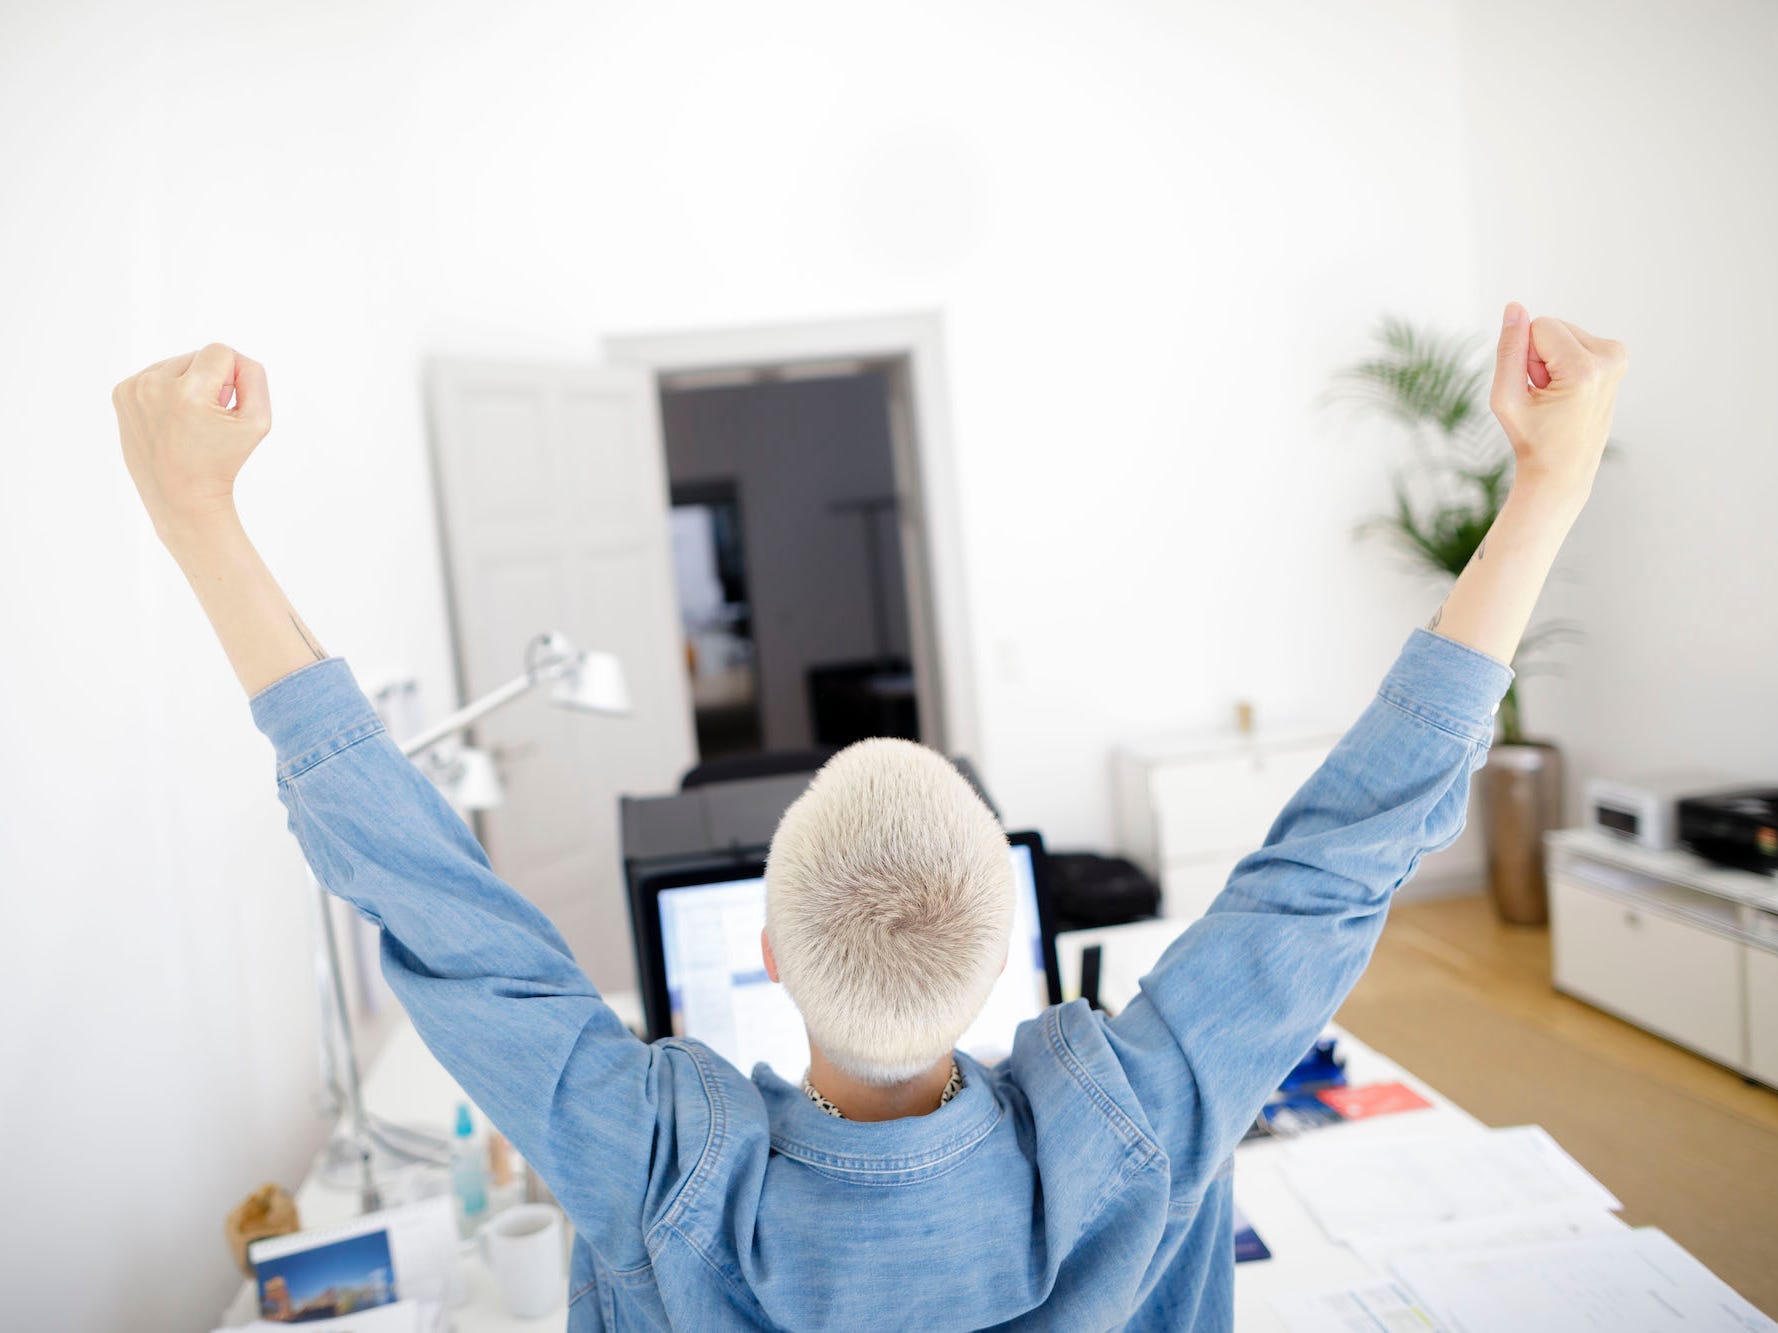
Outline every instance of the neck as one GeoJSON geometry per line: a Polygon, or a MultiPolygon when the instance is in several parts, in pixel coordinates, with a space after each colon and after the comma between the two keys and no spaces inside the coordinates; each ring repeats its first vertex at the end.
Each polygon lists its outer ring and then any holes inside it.
{"type": "Polygon", "coordinates": [[[808,1078],[810,1083],[840,1110],[848,1120],[874,1122],[928,1114],[937,1109],[951,1073],[952,1056],[946,1055],[913,1079],[891,1085],[874,1085],[852,1077],[830,1063],[819,1048],[812,1046],[808,1078]]]}

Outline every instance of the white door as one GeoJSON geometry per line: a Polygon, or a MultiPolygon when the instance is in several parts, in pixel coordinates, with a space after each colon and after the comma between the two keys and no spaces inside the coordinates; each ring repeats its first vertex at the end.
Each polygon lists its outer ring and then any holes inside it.
{"type": "Polygon", "coordinates": [[[555,707],[537,690],[477,726],[476,743],[494,751],[505,787],[504,805],[481,816],[481,834],[493,867],[554,920],[585,970],[602,989],[629,989],[635,984],[616,815],[619,795],[672,791],[695,755],[667,529],[668,498],[654,384],[642,372],[601,367],[449,361],[432,365],[430,379],[433,447],[461,686],[466,703],[521,672],[526,644],[539,632],[558,630],[579,647],[613,652],[622,661],[634,710],[630,717],[599,717],[555,707]]]}

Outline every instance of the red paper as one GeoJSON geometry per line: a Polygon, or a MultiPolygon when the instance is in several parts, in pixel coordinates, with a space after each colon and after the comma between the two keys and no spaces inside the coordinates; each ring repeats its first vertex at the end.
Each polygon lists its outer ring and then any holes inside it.
{"type": "Polygon", "coordinates": [[[1348,1119],[1360,1119],[1378,1115],[1429,1108],[1431,1104],[1404,1084],[1396,1082],[1352,1087],[1336,1087],[1317,1092],[1317,1098],[1348,1119]]]}

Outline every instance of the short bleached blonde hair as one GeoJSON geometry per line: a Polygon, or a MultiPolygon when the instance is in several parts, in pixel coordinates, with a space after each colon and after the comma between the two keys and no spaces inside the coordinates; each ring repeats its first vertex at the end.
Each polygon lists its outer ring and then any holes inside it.
{"type": "Polygon", "coordinates": [[[912,1079],[948,1053],[983,1006],[1007,956],[1014,890],[1007,840],[993,812],[959,771],[939,753],[906,740],[872,739],[852,745],[831,758],[781,820],[771,843],[766,872],[767,934],[781,980],[802,1015],[812,1041],[844,1072],[877,1085],[912,1079]]]}

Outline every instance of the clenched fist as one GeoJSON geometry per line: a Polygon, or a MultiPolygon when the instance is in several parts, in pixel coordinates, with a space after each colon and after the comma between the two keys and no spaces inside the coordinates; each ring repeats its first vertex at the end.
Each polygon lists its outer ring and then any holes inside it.
{"type": "Polygon", "coordinates": [[[1621,343],[1592,336],[1574,325],[1549,316],[1531,320],[1522,306],[1514,302],[1506,307],[1490,404],[1515,450],[1517,477],[1528,482],[1548,482],[1584,495],[1590,488],[1609,435],[1616,390],[1627,368],[1627,354],[1621,343]]]}
{"type": "Polygon", "coordinates": [[[261,365],[221,344],[211,344],[198,351],[159,362],[118,384],[112,394],[126,464],[145,507],[164,540],[171,529],[232,509],[234,479],[245,461],[270,428],[271,418],[266,373],[261,365]]]}

